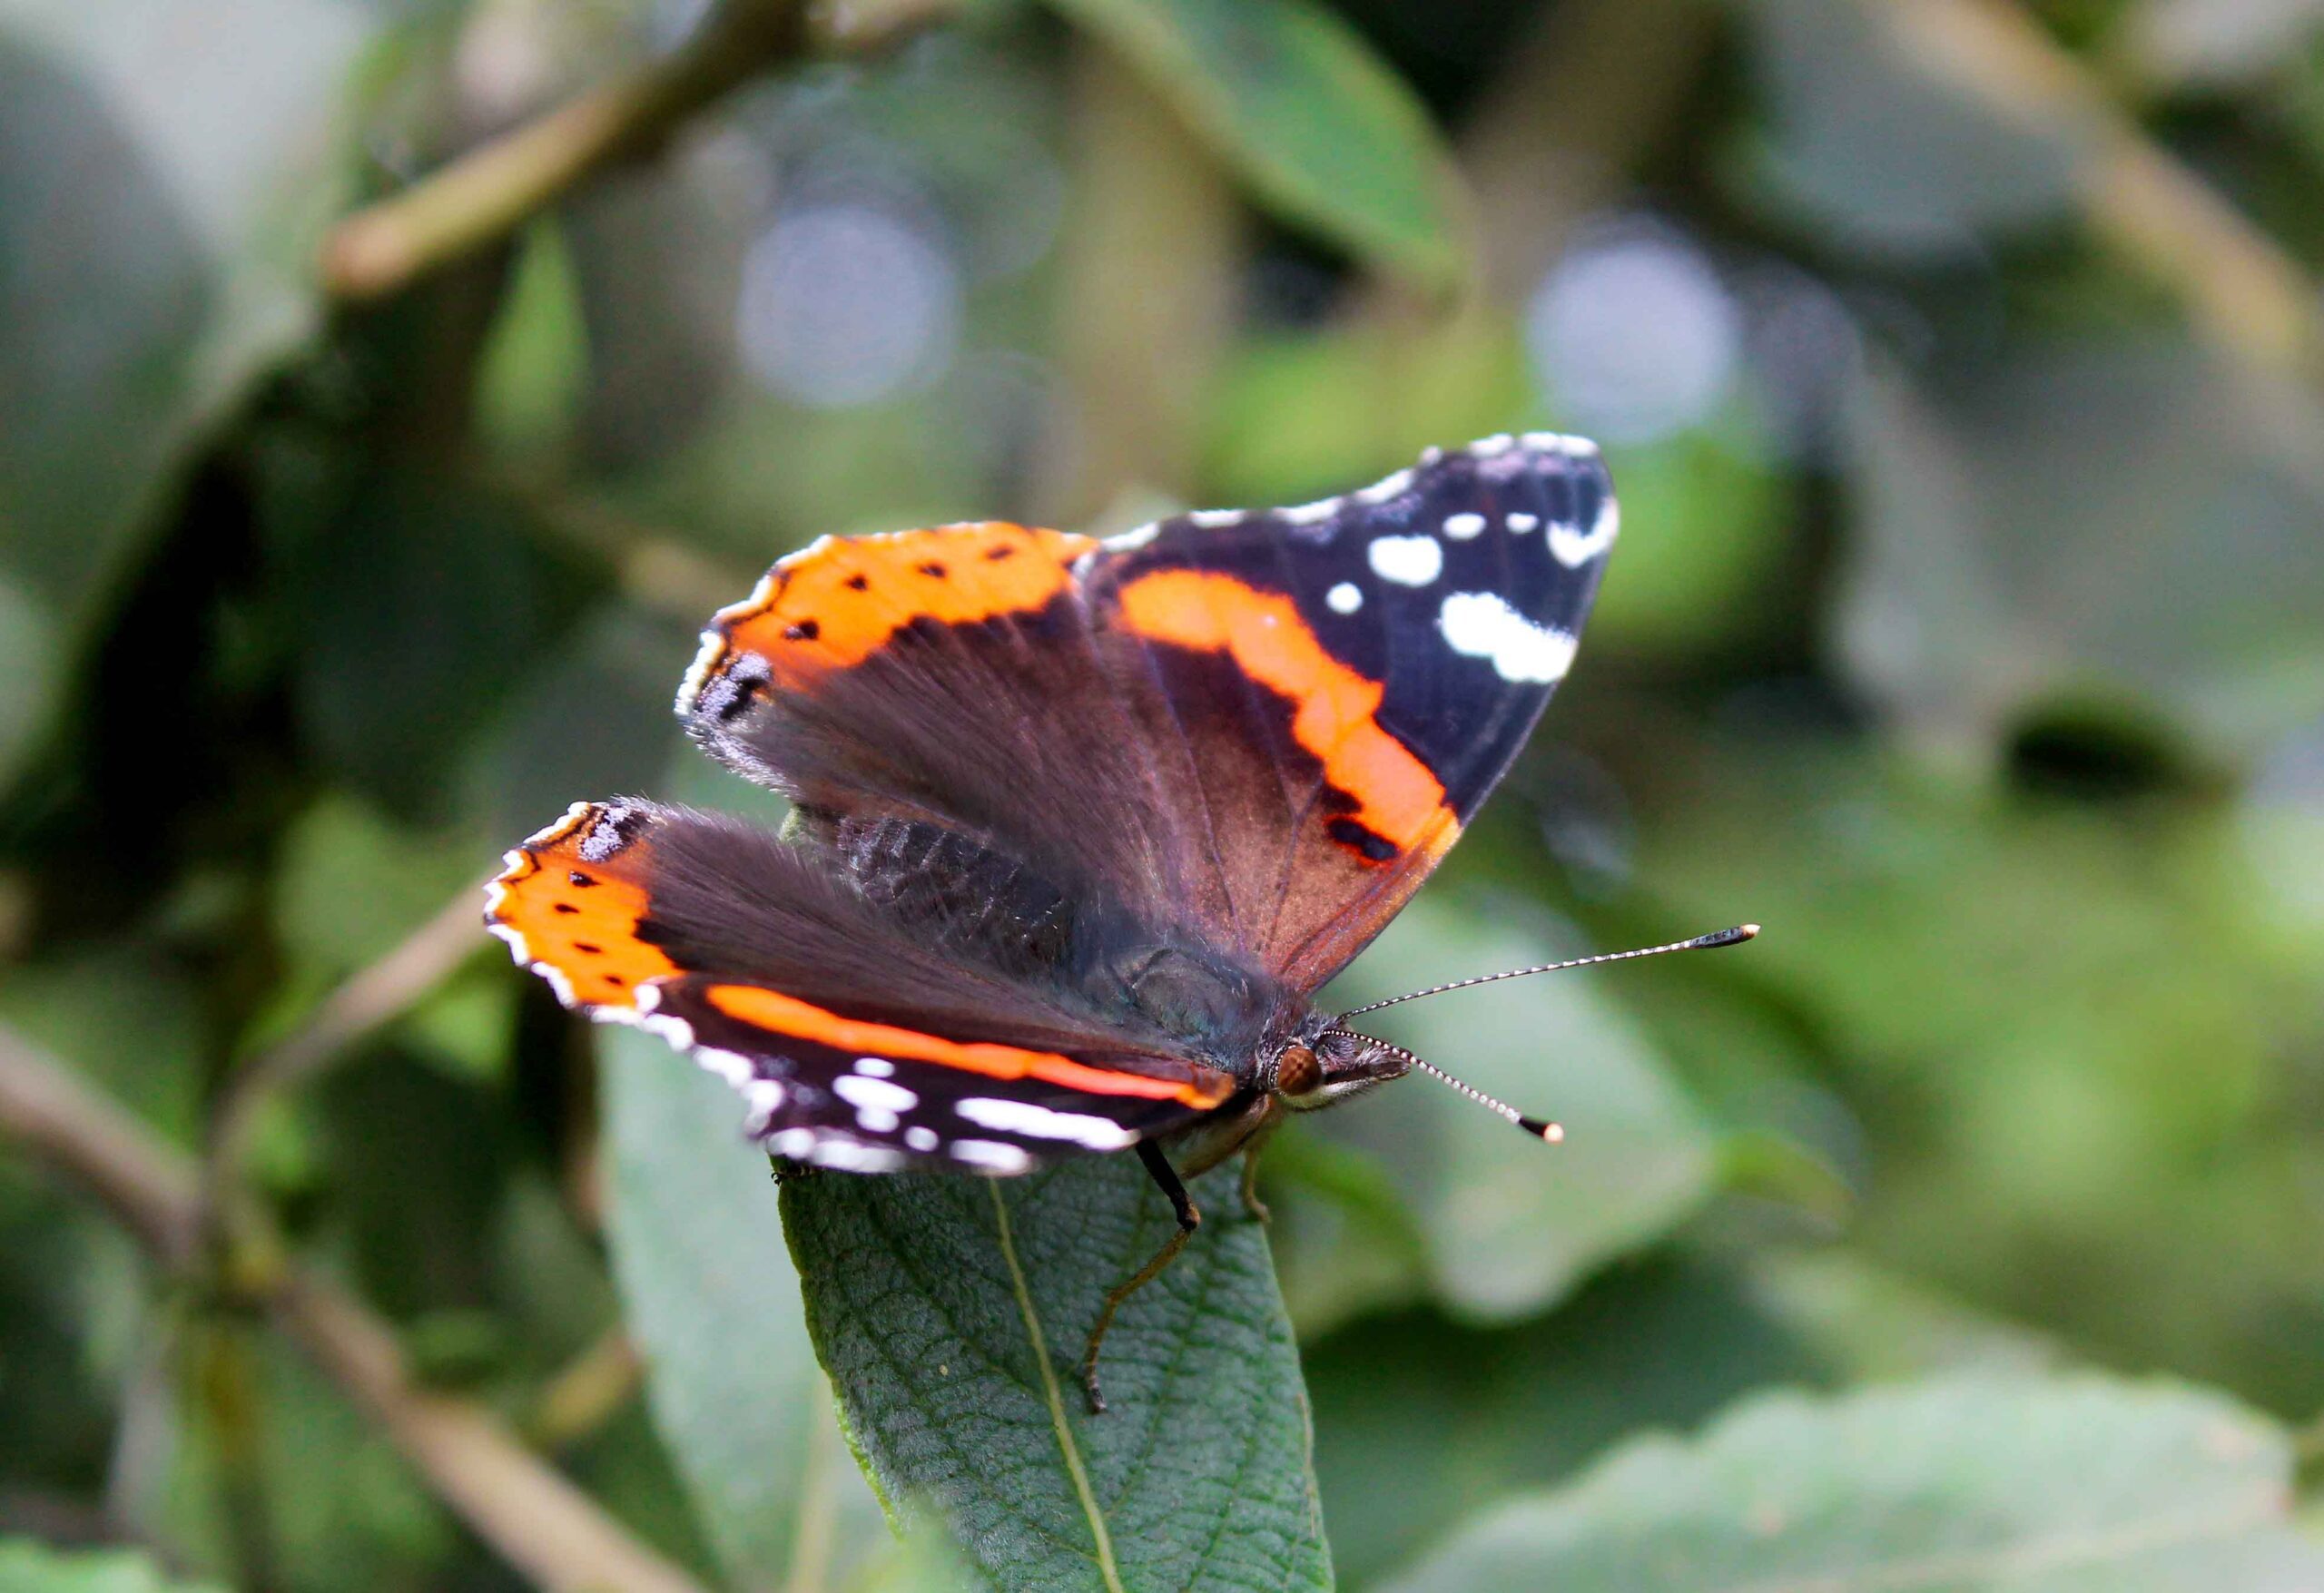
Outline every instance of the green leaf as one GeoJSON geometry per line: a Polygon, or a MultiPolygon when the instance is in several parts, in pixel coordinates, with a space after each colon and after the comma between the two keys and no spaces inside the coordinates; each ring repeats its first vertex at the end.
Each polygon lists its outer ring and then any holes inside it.
{"type": "Polygon", "coordinates": [[[2036,108],[2004,115],[1965,81],[1968,74],[1915,36],[1905,8],[1859,5],[1850,0],[1753,0],[1743,7],[1767,129],[1748,172],[1777,211],[1830,241],[1878,256],[1974,254],[1982,232],[2027,229],[2054,220],[2071,202],[2075,162],[2091,143],[2094,123],[2036,108]]]}
{"type": "Polygon", "coordinates": [[[1747,418],[1734,414],[1652,441],[1608,447],[1606,457],[1620,493],[1623,521],[1638,530],[1609,566],[1606,585],[1591,615],[1589,635],[1591,648],[1689,657],[1730,656],[1738,645],[1766,644],[1769,630],[1787,619],[1787,610],[1766,595],[1781,589],[1783,560],[1791,556],[1797,512],[1789,485],[1743,438],[1747,418]]]}
{"type": "Polygon", "coordinates": [[[356,796],[328,790],[285,828],[273,887],[272,926],[298,977],[313,986],[344,977],[392,949],[489,864],[493,852],[434,831],[398,824],[356,796]]]}
{"type": "Polygon", "coordinates": [[[776,1194],[764,1157],[743,1138],[741,1103],[731,1089],[649,1035],[625,1030],[607,1034],[603,1050],[612,1173],[609,1234],[628,1326],[646,1356],[651,1411],[722,1559],[742,1588],[829,1586],[887,1539],[876,1505],[850,1461],[833,1421],[829,1390],[807,1340],[797,1280],[783,1250],[776,1194]]]}
{"type": "MultiPolygon", "coordinates": [[[[1565,1143],[1548,1148],[1439,1084],[1414,1076],[1375,1098],[1357,1101],[1319,1120],[1320,1131],[1374,1155],[1403,1192],[1423,1236],[1427,1286],[1454,1313],[1476,1321],[1506,1321],[1544,1309],[1604,1261],[1659,1238],[1694,1210],[1713,1186],[1717,1158],[1714,1135],[1649,1045],[1594,992],[1591,975],[1565,974],[1400,1008],[1368,1020],[1373,1031],[1399,1042],[1482,1090],[1566,1125],[1565,1143]]],[[[1544,961],[1561,954],[1536,916],[1506,898],[1437,886],[1407,908],[1328,998],[1352,1007],[1436,982],[1544,961]]]]}
{"type": "Polygon", "coordinates": [[[2158,709],[2211,757],[2246,762],[2324,712],[2324,634],[2313,622],[2324,597],[2324,485],[2313,465],[2324,453],[2324,412],[2312,395],[2226,370],[2187,344],[2170,340],[2073,347],[1981,366],[1974,377],[1943,388],[1918,387],[1894,371],[1867,383],[1849,431],[1860,506],[1835,626],[1841,659],[1858,685],[1925,744],[1974,751],[1997,745],[2029,710],[2063,705],[2112,707],[2134,721],[2158,709]]]}
{"type": "Polygon", "coordinates": [[[1427,289],[1452,287],[1463,267],[1448,200],[1453,180],[1449,154],[1416,97],[1344,22],[1309,0],[1049,0],[1055,8],[1106,41],[1144,74],[1266,205],[1280,216],[1427,289]]]}
{"type": "Polygon", "coordinates": [[[516,257],[498,311],[478,363],[475,397],[478,435],[492,448],[520,457],[547,455],[568,439],[587,393],[589,349],[578,281],[565,231],[554,218],[542,218],[528,228],[516,257]]]}
{"type": "Polygon", "coordinates": [[[438,817],[458,808],[458,762],[478,740],[493,713],[528,683],[510,661],[550,655],[565,605],[555,568],[529,539],[524,512],[509,496],[454,472],[367,456],[337,461],[330,492],[306,497],[271,529],[282,546],[280,573],[298,630],[294,702],[302,731],[320,757],[352,785],[401,816],[438,817]]]}
{"type": "Polygon", "coordinates": [[[1504,314],[1482,308],[1421,326],[1364,321],[1326,330],[1253,337],[1235,349],[1208,398],[1202,477],[1216,499],[1250,505],[1299,502],[1334,494],[1400,467],[1426,447],[1500,432],[1539,429],[1552,418],[1538,394],[1517,328],[1504,314]]]}
{"type": "Polygon", "coordinates": [[[803,1277],[811,1330],[868,1473],[906,1529],[934,1524],[949,1533],[989,1585],[1016,1589],[1329,1588],[1333,1580],[1311,1463],[1307,1400],[1263,1230],[1240,1206],[1233,1161],[1190,1185],[1206,1220],[1174,1266],[1128,1301],[1106,1342],[1101,1371],[1111,1411],[1093,1417],[1085,1409],[1074,1366],[1105,1294],[1152,1255],[1173,1227],[1168,1208],[1133,1156],[1077,1160],[1020,1180],[823,1174],[783,1188],[784,1224],[803,1277]]]}
{"type": "MultiPolygon", "coordinates": [[[[2309,1297],[2314,1261],[2298,1190],[2310,1153],[2278,1107],[2312,1030],[2320,927],[2284,916],[2231,809],[2192,801],[2140,807],[2043,801],[1936,779],[1924,768],[1752,727],[1639,784],[1639,882],[1683,923],[1749,916],[1768,926],[1761,940],[1716,959],[1722,978],[1789,1014],[1854,1121],[1831,1123],[1825,1143],[1864,1167],[1852,1230],[1870,1253],[1984,1306],[2098,1349],[2117,1363],[2191,1368],[2296,1411],[2316,1403],[2316,1361],[2280,1330],[2284,1303],[2309,1297]]],[[[2317,851],[2289,851],[2271,860],[2292,881],[2323,879],[2317,851]]]]}
{"type": "Polygon", "coordinates": [[[2038,1372],[2056,1363],[2054,1349],[1843,1250],[1705,1254],[1681,1244],[1600,1276],[1548,1318],[1479,1330],[1427,1311],[1374,1318],[1328,1335],[1305,1356],[1316,1405],[1318,1468],[1335,1563],[1349,1583],[1368,1587],[1476,1512],[1478,1501],[1564,1480],[1620,1443],[1649,1431],[1694,1428],[1750,1392],[1785,1385],[1834,1388],[1862,1380],[1898,1381],[1967,1370],[2038,1372]],[[1413,1467],[1411,1434],[1430,1434],[1431,1464],[1413,1467]]]}
{"type": "Polygon", "coordinates": [[[1335,1562],[1349,1583],[1367,1588],[1468,1519],[1483,1500],[1561,1480],[1641,1430],[1696,1425],[1757,1387],[1830,1381],[1827,1362],[1791,1323],[1768,1309],[1754,1274],[1689,1255],[1657,1255],[1597,1278],[1551,1317],[1507,1326],[1477,1329],[1429,1311],[1374,1317],[1325,1336],[1306,1356],[1317,1411],[1318,1467],[1335,1562]],[[1427,1463],[1414,1465],[1415,1435],[1425,1435],[1427,1463]]]}
{"type": "Polygon", "coordinates": [[[2133,1385],[2089,1378],[2042,1382],[1967,1377],[1825,1401],[1787,1393],[1750,1401],[1689,1442],[1658,1437],[1632,1443],[1570,1487],[1495,1508],[1392,1586],[1398,1588],[1643,1593],[1794,1588],[1863,1593],[2003,1587],[2018,1593],[2205,1593],[2228,1587],[2248,1593],[2314,1588],[2324,1575],[2324,1550],[2290,1529],[2291,1450],[2279,1430],[2217,1394],[2167,1385],[2133,1385]]]}
{"type": "MultiPolygon", "coordinates": [[[[262,372],[310,336],[319,318],[306,273],[311,245],[349,170],[333,103],[370,26],[362,9],[319,0],[218,0],[201,8],[199,26],[166,0],[103,0],[68,6],[0,0],[0,634],[17,654],[23,635],[44,632],[69,644],[91,624],[200,438],[262,372]]],[[[0,770],[44,723],[64,673],[53,665],[25,674],[6,656],[8,689],[0,693],[0,770]]]]}
{"type": "Polygon", "coordinates": [[[139,1536],[169,1544],[193,1565],[229,1576],[246,1552],[228,1526],[238,1490],[251,1489],[264,1499],[275,1586],[291,1589],[425,1585],[430,1571],[458,1552],[463,1537],[457,1519],[431,1495],[383,1433],[290,1342],[248,1323],[210,1316],[180,1324],[170,1352],[184,1378],[182,1412],[154,1474],[139,1478],[127,1514],[139,1536]]]}
{"type": "Polygon", "coordinates": [[[0,1542],[0,1593],[204,1593],[217,1585],[166,1579],[157,1567],[140,1551],[118,1549],[61,1553],[37,1542],[23,1539],[0,1542]]]}

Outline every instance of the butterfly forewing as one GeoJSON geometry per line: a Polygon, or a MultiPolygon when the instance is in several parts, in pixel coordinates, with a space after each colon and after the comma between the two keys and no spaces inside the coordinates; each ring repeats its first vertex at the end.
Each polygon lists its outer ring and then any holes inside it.
{"type": "Polygon", "coordinates": [[[1499,438],[1423,464],[1355,495],[1290,510],[1187,516],[1118,539],[1081,565],[1083,590],[1111,632],[1138,639],[1167,699],[1166,724],[1187,742],[1198,773],[1183,797],[1227,860],[1228,922],[1217,926],[1294,988],[1315,989],[1374,937],[1443,854],[1504,772],[1570,665],[1618,523],[1610,481],[1594,447],[1573,438],[1499,438]]]}

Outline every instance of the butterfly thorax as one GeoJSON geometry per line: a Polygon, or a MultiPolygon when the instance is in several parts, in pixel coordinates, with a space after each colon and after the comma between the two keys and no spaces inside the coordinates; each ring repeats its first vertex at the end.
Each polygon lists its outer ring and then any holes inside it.
{"type": "Polygon", "coordinates": [[[1039,981],[1058,1002],[1086,1016],[1094,1027],[1166,1055],[1200,1061],[1247,1080],[1313,1017],[1306,1003],[1251,964],[1190,934],[1146,922],[1094,892],[1066,890],[1037,870],[950,829],[914,819],[832,815],[801,808],[792,838],[822,850],[865,897],[891,911],[947,952],[1012,981],[1039,981]]]}

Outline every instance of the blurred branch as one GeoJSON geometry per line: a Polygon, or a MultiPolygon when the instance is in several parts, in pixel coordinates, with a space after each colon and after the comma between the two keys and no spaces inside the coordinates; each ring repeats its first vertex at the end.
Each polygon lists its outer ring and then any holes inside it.
{"type": "Polygon", "coordinates": [[[467,888],[390,951],[342,983],[323,1002],[307,1024],[240,1068],[230,1081],[212,1124],[203,1192],[214,1207],[235,1198],[237,1184],[264,1105],[274,1095],[322,1069],[356,1042],[402,1014],[484,946],[481,887],[467,888]]]}
{"type": "Polygon", "coordinates": [[[736,601],[751,588],[760,572],[725,564],[694,550],[675,533],[638,520],[562,487],[506,473],[489,477],[494,487],[521,503],[530,522],[557,541],[604,562],[623,595],[648,611],[673,618],[691,627],[702,624],[715,609],[736,601]]]}
{"type": "Polygon", "coordinates": [[[90,1192],[165,1265],[179,1270],[192,1264],[198,1248],[198,1190],[194,1169],[180,1151],[92,1090],[26,1039],[7,1028],[0,1028],[0,1130],[90,1192]]]}
{"type": "Polygon", "coordinates": [[[1241,207],[1217,158],[1141,75],[1108,47],[1086,35],[1076,38],[1072,70],[1073,186],[1061,270],[1059,359],[1070,399],[1053,407],[1032,491],[1047,524],[1081,526],[1095,522],[1126,493],[1184,497],[1195,483],[1200,410],[1232,323],[1241,207]]]}
{"type": "Polygon", "coordinates": [[[2099,78],[2015,7],[1993,0],[1860,0],[1868,14],[1892,26],[1905,54],[2011,121],[2073,128],[2083,135],[2077,188],[2083,211],[2093,229],[2183,304],[2199,332],[2243,364],[2268,374],[2313,380],[2324,376],[2324,332],[2317,290],[2298,264],[2195,172],[2152,139],[2109,94],[2099,78]]]}
{"type": "MultiPolygon", "coordinates": [[[[1384,395],[1413,390],[1436,350],[1501,335],[1508,311],[1522,304],[1570,241],[1577,222],[1613,202],[1679,123],[1718,34],[1721,13],[1713,0],[1571,0],[1542,7],[1502,61],[1454,141],[1476,266],[1471,290],[1448,312],[1388,280],[1374,280],[1343,308],[1345,326],[1374,331],[1384,395]],[[1545,82],[1565,85],[1560,93],[1541,93],[1545,82]]],[[[1408,441],[1390,404],[1374,418],[1384,428],[1383,456],[1408,441]]]]}
{"type": "Polygon", "coordinates": [[[625,1593],[697,1593],[691,1578],[629,1535],[573,1484],[537,1459],[487,1410],[472,1401],[417,1388],[389,1329],[343,1293],[295,1270],[287,1272],[272,1303],[277,1322],[352,1399],[376,1419],[402,1452],[453,1507],[515,1567],[542,1587],[579,1592],[619,1588],[625,1593]]]}
{"type": "MultiPolygon", "coordinates": [[[[386,1433],[447,1504],[516,1568],[541,1587],[571,1593],[699,1593],[691,1578],[602,1512],[580,1490],[538,1460],[484,1407],[415,1385],[389,1328],[332,1284],[289,1263],[247,1277],[251,1297],[386,1433]]],[[[172,1272],[186,1272],[193,1263],[201,1200],[194,1165],[19,1035],[0,1027],[0,1127],[48,1165],[94,1194],[172,1272]]]]}
{"type": "Polygon", "coordinates": [[[1494,74],[1457,139],[1457,159],[1475,203],[1478,254],[1485,291],[1502,304],[1521,303],[1564,246],[1575,221],[1611,201],[1672,127],[1698,83],[1720,19],[1709,0],[1578,0],[1545,8],[1494,74]]]}
{"type": "Polygon", "coordinates": [[[555,1451],[590,1437],[629,1404],[643,1385],[644,1364],[636,1346],[625,1331],[617,1327],[606,1332],[558,1372],[541,1391],[523,1428],[537,1447],[555,1451]]]}
{"type": "Polygon", "coordinates": [[[343,300],[367,300],[399,291],[417,277],[496,241],[564,193],[605,168],[654,149],[687,121],[752,78],[805,54],[812,44],[847,50],[872,49],[945,15],[949,0],[839,0],[811,18],[806,0],[724,0],[684,45],[474,148],[402,192],[340,221],[323,242],[321,269],[324,290],[343,300]]]}

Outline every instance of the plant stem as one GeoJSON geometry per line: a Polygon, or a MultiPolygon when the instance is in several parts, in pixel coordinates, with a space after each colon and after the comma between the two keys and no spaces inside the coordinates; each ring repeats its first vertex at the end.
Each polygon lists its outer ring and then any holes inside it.
{"type": "MultiPolygon", "coordinates": [[[[438,1496],[516,1569],[543,1588],[561,1593],[701,1593],[691,1578],[600,1510],[584,1492],[540,1461],[488,1410],[416,1385],[389,1328],[335,1285],[285,1259],[261,1267],[231,1267],[227,1273],[389,1437],[438,1496]]],[[[187,1273],[197,1264],[201,1198],[195,1165],[22,1037],[0,1027],[0,1129],[54,1170],[94,1193],[172,1273],[187,1273]]]]}
{"type": "Polygon", "coordinates": [[[345,300],[371,300],[398,291],[417,277],[494,241],[593,172],[655,144],[691,115],[774,63],[797,54],[805,38],[802,0],[726,0],[679,50],[579,94],[538,118],[480,144],[405,191],[358,211],[334,228],[324,244],[322,268],[326,290],[345,300]]]}
{"type": "Polygon", "coordinates": [[[1980,0],[1864,0],[1867,10],[1896,33],[1899,48],[1934,74],[1945,76],[2010,123],[2060,129],[2080,148],[2075,190],[2084,218],[2095,232],[2181,302],[2198,334],[2250,370],[2311,382],[2324,377],[2324,319],[2315,286],[2296,261],[2171,152],[2153,141],[2081,62],[2049,38],[2021,9],[1980,0]]]}
{"type": "Polygon", "coordinates": [[[480,885],[464,889],[400,944],[333,989],[302,1028],[251,1059],[233,1075],[211,1124],[201,1192],[210,1223],[237,1223],[243,1217],[241,1176],[264,1105],[275,1095],[320,1071],[346,1053],[352,1045],[402,1014],[487,943],[482,929],[483,895],[480,885]]]}
{"type": "Polygon", "coordinates": [[[606,168],[655,149],[687,121],[751,79],[807,53],[811,45],[856,53],[880,47],[950,13],[952,0],[833,0],[812,14],[805,0],[724,0],[684,44],[468,151],[408,189],[355,212],[333,228],[322,245],[321,279],[326,292],[347,302],[374,300],[398,292],[419,277],[498,241],[568,191],[606,168]]]}

